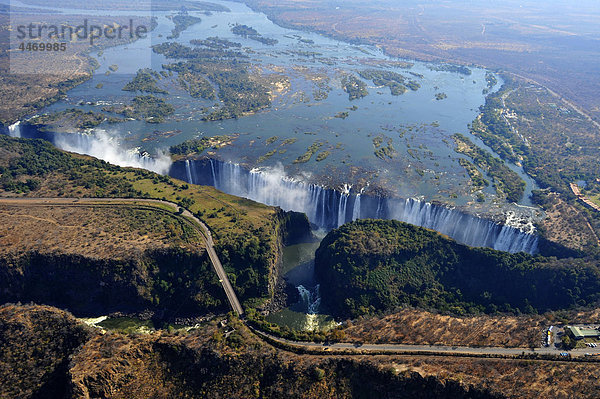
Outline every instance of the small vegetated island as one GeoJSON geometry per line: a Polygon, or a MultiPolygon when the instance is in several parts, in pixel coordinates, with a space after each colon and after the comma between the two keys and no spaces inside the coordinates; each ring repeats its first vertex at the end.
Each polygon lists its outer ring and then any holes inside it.
{"type": "MultiPolygon", "coordinates": [[[[478,167],[486,172],[489,177],[493,180],[497,194],[501,196],[505,196],[508,201],[513,202],[519,202],[523,197],[526,184],[517,173],[512,170],[500,159],[494,157],[486,151],[478,147],[465,136],[457,133],[452,136],[457,146],[456,152],[469,156],[478,167]]],[[[463,160],[459,162],[468,172],[475,186],[483,186],[487,185],[478,171],[470,166],[467,160],[463,160]]]]}
{"type": "Polygon", "coordinates": [[[592,259],[557,259],[553,257],[534,256],[523,253],[511,254],[486,248],[470,248],[433,231],[397,221],[359,220],[345,225],[329,233],[322,242],[316,253],[315,270],[317,278],[326,289],[322,290],[323,301],[337,314],[352,317],[394,310],[406,305],[428,308],[459,314],[496,311],[509,312],[520,311],[529,313],[595,304],[600,298],[600,270],[597,262],[592,259]]]}
{"type": "Polygon", "coordinates": [[[232,27],[231,32],[239,36],[253,40],[268,45],[274,45],[278,43],[278,40],[271,38],[267,38],[263,36],[257,31],[253,28],[249,26],[241,24],[237,24],[232,27]]]}
{"type": "MultiPolygon", "coordinates": [[[[301,155],[295,160],[294,159],[294,163],[305,163],[309,161],[312,157],[324,144],[325,143],[318,141],[316,141],[308,147],[305,153],[301,155]]],[[[325,158],[323,158],[319,160],[323,160],[325,158]]]]}
{"type": "Polygon", "coordinates": [[[103,111],[116,113],[128,118],[146,121],[148,123],[161,123],[165,121],[165,117],[172,115],[175,111],[174,107],[163,99],[152,95],[145,95],[141,96],[136,96],[132,101],[131,105],[103,107],[103,111]]]}
{"type": "Polygon", "coordinates": [[[393,146],[393,142],[392,138],[383,135],[379,135],[374,137],[372,141],[373,143],[375,156],[383,160],[390,159],[394,158],[397,154],[397,153],[393,146]],[[383,145],[385,140],[386,146],[383,145]]]}
{"type": "Polygon", "coordinates": [[[368,91],[366,83],[365,83],[353,75],[345,74],[341,79],[342,88],[348,94],[349,100],[359,99],[368,95],[368,91]]]}
{"type": "Polygon", "coordinates": [[[180,33],[184,31],[193,25],[201,22],[201,18],[192,16],[184,12],[183,12],[173,16],[168,16],[168,18],[172,20],[175,25],[173,29],[171,34],[167,38],[168,40],[180,37],[180,33]]]}
{"type": "Polygon", "coordinates": [[[225,50],[231,48],[241,48],[242,46],[240,43],[234,42],[224,39],[217,37],[209,37],[206,39],[194,39],[190,41],[190,44],[197,46],[202,46],[213,49],[218,50],[225,50]]]}
{"type": "Polygon", "coordinates": [[[30,119],[28,123],[41,131],[54,130],[60,129],[60,131],[76,131],[94,128],[104,122],[112,123],[123,122],[122,118],[111,116],[101,113],[90,111],[85,111],[75,108],[70,108],[65,110],[37,116],[30,119]]]}
{"type": "Polygon", "coordinates": [[[160,74],[154,70],[145,68],[146,69],[141,69],[137,72],[135,77],[123,87],[123,91],[139,92],[143,92],[157,94],[168,94],[168,92],[162,88],[158,87],[158,82],[161,78],[160,74]]]}
{"type": "Polygon", "coordinates": [[[458,161],[461,166],[465,168],[471,180],[472,188],[473,191],[476,191],[488,186],[489,182],[484,178],[482,173],[476,168],[474,164],[465,159],[461,158],[458,161]]]}
{"type": "Polygon", "coordinates": [[[473,73],[472,72],[468,67],[460,65],[448,64],[437,64],[439,65],[431,64],[433,65],[428,65],[428,69],[432,70],[433,71],[441,71],[454,73],[458,73],[464,75],[469,76],[473,73]]]}
{"type": "Polygon", "coordinates": [[[359,75],[364,79],[373,81],[374,84],[378,86],[384,86],[389,87],[392,95],[397,96],[402,94],[407,91],[407,88],[415,91],[420,88],[420,84],[412,80],[408,80],[401,74],[391,71],[368,69],[359,72],[359,75]]]}

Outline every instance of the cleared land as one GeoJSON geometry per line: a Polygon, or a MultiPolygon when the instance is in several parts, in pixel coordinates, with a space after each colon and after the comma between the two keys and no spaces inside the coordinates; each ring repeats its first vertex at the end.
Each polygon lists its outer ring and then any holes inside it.
{"type": "Polygon", "coordinates": [[[198,234],[175,215],[160,209],[153,209],[149,203],[139,206],[124,204],[117,206],[113,204],[81,204],[76,206],[28,204],[21,202],[10,205],[0,200],[0,216],[3,222],[0,228],[0,253],[4,254],[34,251],[42,253],[61,252],[101,258],[106,257],[120,258],[127,257],[133,251],[147,251],[176,245],[190,251],[197,251],[204,247],[198,234]]]}
{"type": "Polygon", "coordinates": [[[350,341],[358,341],[372,343],[393,343],[468,346],[530,347],[536,347],[540,346],[543,330],[550,325],[548,320],[540,316],[501,316],[493,317],[485,315],[472,317],[458,317],[431,313],[414,309],[408,309],[403,311],[379,318],[375,317],[358,319],[351,323],[343,330],[350,341]]]}
{"type": "Polygon", "coordinates": [[[527,348],[540,346],[546,330],[550,325],[587,323],[594,322],[600,319],[600,309],[549,313],[542,315],[502,315],[494,316],[484,315],[463,317],[432,313],[427,311],[409,308],[386,316],[360,318],[347,323],[342,330],[346,337],[345,341],[352,342],[377,343],[399,343],[421,345],[474,346],[516,347],[527,348]]]}

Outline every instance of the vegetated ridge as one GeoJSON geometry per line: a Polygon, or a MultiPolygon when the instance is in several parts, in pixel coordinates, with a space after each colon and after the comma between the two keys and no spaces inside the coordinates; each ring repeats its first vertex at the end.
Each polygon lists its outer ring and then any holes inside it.
{"type": "Polygon", "coordinates": [[[511,254],[486,248],[470,248],[433,231],[397,221],[359,220],[345,225],[331,232],[325,237],[316,253],[315,272],[319,282],[329,288],[322,291],[323,301],[338,315],[354,316],[392,310],[406,304],[461,314],[482,312],[535,312],[596,303],[600,297],[600,271],[594,259],[561,259],[530,255],[523,253],[511,254]]]}

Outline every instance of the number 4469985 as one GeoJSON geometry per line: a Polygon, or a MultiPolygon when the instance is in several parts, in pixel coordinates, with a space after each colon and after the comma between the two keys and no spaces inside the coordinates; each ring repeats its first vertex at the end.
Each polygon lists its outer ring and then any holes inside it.
{"type": "Polygon", "coordinates": [[[22,51],[66,51],[66,43],[41,43],[21,42],[18,48],[22,51]]]}

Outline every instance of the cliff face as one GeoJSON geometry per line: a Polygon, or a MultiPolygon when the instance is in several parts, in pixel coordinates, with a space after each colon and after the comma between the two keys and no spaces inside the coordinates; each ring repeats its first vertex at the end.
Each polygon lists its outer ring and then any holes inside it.
{"type": "Polygon", "coordinates": [[[269,277],[269,293],[270,297],[261,308],[269,312],[278,310],[296,301],[297,290],[283,279],[282,273],[283,251],[284,246],[302,242],[302,240],[310,238],[311,234],[311,229],[309,221],[306,214],[292,211],[284,211],[278,208],[276,215],[276,221],[275,236],[277,237],[275,243],[276,248],[273,248],[273,252],[277,255],[271,265],[269,277]]]}
{"type": "Polygon", "coordinates": [[[176,247],[136,253],[124,259],[101,259],[72,254],[28,252],[20,255],[0,257],[0,302],[33,301],[68,309],[76,314],[84,316],[101,315],[116,311],[125,312],[141,312],[145,310],[163,311],[173,316],[196,316],[212,312],[228,311],[228,305],[221,287],[206,254],[202,251],[190,252],[176,247]]]}
{"type": "Polygon", "coordinates": [[[280,222],[280,235],[284,245],[292,245],[310,237],[311,231],[310,223],[306,214],[298,212],[278,210],[278,218],[280,222]]]}
{"type": "Polygon", "coordinates": [[[493,398],[497,396],[464,386],[456,381],[442,381],[434,377],[422,377],[418,372],[397,375],[390,370],[382,370],[373,363],[348,359],[315,360],[309,361],[275,353],[260,353],[245,346],[241,352],[232,352],[231,343],[226,343],[219,348],[210,342],[197,346],[189,339],[166,338],[158,339],[128,338],[107,336],[90,343],[73,359],[75,364],[71,371],[71,389],[74,397],[118,397],[124,394],[133,399],[150,397],[159,398],[187,397],[192,398],[380,398],[493,398]],[[84,364],[85,359],[109,348],[114,355],[110,358],[101,357],[94,365],[84,364]],[[99,368],[95,367],[101,360],[102,364],[99,368]]]}
{"type": "Polygon", "coordinates": [[[24,305],[5,305],[0,308],[0,397],[5,398],[210,398],[467,398],[480,399],[538,397],[596,397],[600,384],[597,377],[598,363],[414,356],[322,356],[298,355],[276,349],[259,340],[236,319],[229,319],[227,328],[223,328],[215,321],[188,332],[141,334],[100,333],[82,326],[68,313],[48,306],[24,305]]]}
{"type": "MultiPolygon", "coordinates": [[[[36,251],[33,247],[21,252],[12,251],[0,253],[0,303],[33,301],[68,309],[78,315],[91,316],[115,312],[138,313],[147,310],[158,311],[170,316],[187,317],[228,311],[229,307],[220,283],[204,250],[197,246],[192,249],[190,244],[183,248],[172,244],[164,248],[130,249],[127,255],[114,255],[107,250],[102,256],[95,256],[78,248],[50,251],[36,251]]],[[[240,298],[253,304],[253,298],[265,298],[268,306],[274,306],[274,298],[279,299],[285,287],[280,276],[282,246],[311,233],[306,215],[278,210],[271,218],[270,229],[235,245],[216,244],[224,264],[236,276],[231,279],[240,298]]],[[[95,245],[99,238],[86,243],[81,239],[81,245],[95,245]]]]}
{"type": "MultiPolygon", "coordinates": [[[[0,225],[0,276],[6,277],[0,282],[0,301],[35,300],[67,308],[80,313],[105,313],[114,310],[137,311],[146,309],[185,312],[187,316],[228,310],[221,287],[205,255],[196,253],[204,246],[198,233],[173,212],[141,206],[134,209],[107,207],[74,208],[57,206],[38,208],[13,205],[0,206],[7,222],[0,225]]],[[[273,297],[278,285],[282,244],[308,231],[308,224],[303,216],[223,193],[211,187],[198,186],[143,170],[122,168],[83,156],[77,156],[58,150],[42,140],[15,139],[0,135],[0,196],[21,196],[49,198],[58,197],[103,197],[164,199],[180,205],[201,219],[211,230],[218,255],[240,300],[247,306],[262,306],[273,297]]]]}

